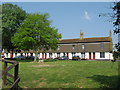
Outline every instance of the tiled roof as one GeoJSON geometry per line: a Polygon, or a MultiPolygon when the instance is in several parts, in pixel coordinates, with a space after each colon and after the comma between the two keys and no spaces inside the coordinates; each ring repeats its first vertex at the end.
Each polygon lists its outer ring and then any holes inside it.
{"type": "Polygon", "coordinates": [[[81,38],[77,39],[66,39],[60,40],[60,43],[78,43],[76,42],[84,43],[97,42],[111,42],[112,40],[112,38],[110,37],[97,37],[93,38],[87,38],[79,39],[81,38]]]}

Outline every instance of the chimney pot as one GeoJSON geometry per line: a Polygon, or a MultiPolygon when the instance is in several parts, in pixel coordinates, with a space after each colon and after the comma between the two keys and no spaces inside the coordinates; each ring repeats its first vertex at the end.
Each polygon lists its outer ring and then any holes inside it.
{"type": "Polygon", "coordinates": [[[84,33],[82,32],[80,32],[80,39],[83,39],[84,37],[84,33]]]}

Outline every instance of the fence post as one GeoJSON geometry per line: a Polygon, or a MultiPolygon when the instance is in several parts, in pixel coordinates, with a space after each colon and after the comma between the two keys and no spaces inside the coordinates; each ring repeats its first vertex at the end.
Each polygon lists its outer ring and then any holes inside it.
{"type": "MultiPolygon", "coordinates": [[[[18,70],[19,64],[17,63],[16,67],[15,65],[14,76],[14,82],[17,80],[18,76],[18,70]]],[[[18,82],[15,87],[16,90],[18,89],[18,82]]]]}
{"type": "Polygon", "coordinates": [[[7,83],[7,73],[5,73],[5,72],[7,68],[7,62],[4,62],[4,68],[3,72],[4,70],[3,81],[3,85],[6,85],[7,83]]]}

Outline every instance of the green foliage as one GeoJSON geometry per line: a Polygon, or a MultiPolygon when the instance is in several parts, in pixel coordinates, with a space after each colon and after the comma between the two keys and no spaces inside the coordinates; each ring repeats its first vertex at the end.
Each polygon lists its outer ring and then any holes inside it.
{"type": "Polygon", "coordinates": [[[57,61],[59,60],[53,59],[45,59],[44,62],[52,62],[57,61]]]}
{"type": "Polygon", "coordinates": [[[31,49],[35,51],[35,59],[34,59],[36,62],[37,54],[38,50],[43,50],[56,49],[57,47],[57,42],[58,44],[60,37],[61,39],[61,35],[59,33],[58,35],[58,30],[54,27],[51,26],[51,22],[52,21],[48,20],[49,16],[46,12],[45,14],[28,14],[25,20],[24,20],[22,25],[20,26],[15,34],[12,39],[13,44],[20,49],[26,50],[27,49],[31,49]]]}
{"type": "MultiPolygon", "coordinates": [[[[115,43],[115,47],[119,53],[120,51],[120,45],[119,41],[116,45],[115,43]]],[[[119,56],[120,56],[120,55],[119,54],[119,56]]]]}
{"type": "MultiPolygon", "coordinates": [[[[14,47],[11,41],[11,37],[13,36],[17,29],[22,23],[22,22],[25,18],[26,16],[26,12],[16,5],[15,5],[8,3],[4,3],[6,4],[2,4],[2,47],[9,50],[12,49],[14,49],[14,47]]],[[[1,4],[0,6],[1,8],[1,4]]]]}
{"type": "MultiPolygon", "coordinates": [[[[115,12],[114,16],[115,14],[114,18],[115,16],[115,21],[113,22],[114,26],[118,26],[119,26],[120,22],[120,2],[116,2],[114,7],[112,8],[114,12],[115,10],[115,12]]],[[[115,34],[119,33],[119,29],[120,28],[116,27],[115,33],[117,33],[115,34]]]]}
{"type": "MultiPolygon", "coordinates": [[[[108,13],[100,14],[99,17],[103,16],[107,16],[111,17],[111,20],[113,20],[113,25],[115,29],[113,30],[115,34],[119,34],[118,37],[119,39],[120,37],[120,0],[119,2],[115,1],[117,2],[114,2],[114,7],[113,5],[112,10],[115,12],[111,13],[108,13]]],[[[117,44],[115,44],[115,48],[119,51],[120,51],[120,38],[117,44]]]]}
{"type": "MultiPolygon", "coordinates": [[[[115,13],[114,13],[114,21],[113,24],[114,24],[115,30],[114,31],[115,34],[119,34],[118,38],[120,38],[120,1],[115,3],[114,7],[112,8],[115,13]]],[[[118,43],[115,46],[117,50],[120,52],[120,41],[118,41],[118,43]]],[[[119,39],[120,40],[120,39],[119,39]]]]}
{"type": "Polygon", "coordinates": [[[20,49],[31,49],[36,50],[41,49],[48,50],[49,48],[54,49],[58,48],[57,47],[57,44],[59,40],[60,36],[61,37],[57,32],[59,30],[55,29],[57,28],[51,27],[51,21],[48,20],[48,16],[49,18],[48,14],[29,14],[25,20],[24,21],[22,25],[18,28],[17,32],[12,39],[12,41],[16,47],[17,46],[20,49]]]}
{"type": "Polygon", "coordinates": [[[118,58],[119,54],[118,52],[114,51],[113,56],[114,60],[116,60],[118,58]]]}
{"type": "Polygon", "coordinates": [[[33,62],[35,60],[27,59],[23,60],[14,58],[5,58],[5,60],[10,60],[20,62],[33,62]]]}
{"type": "MultiPolygon", "coordinates": [[[[2,6],[0,4],[0,49],[2,46],[2,6]]],[[[1,49],[0,51],[1,53],[1,49]]]]}

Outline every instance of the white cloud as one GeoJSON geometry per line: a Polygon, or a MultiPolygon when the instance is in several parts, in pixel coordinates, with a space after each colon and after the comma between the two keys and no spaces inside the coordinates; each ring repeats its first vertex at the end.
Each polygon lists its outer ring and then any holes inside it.
{"type": "Polygon", "coordinates": [[[84,10],[84,18],[87,20],[91,20],[91,18],[86,10],[85,12],[84,10]]]}

